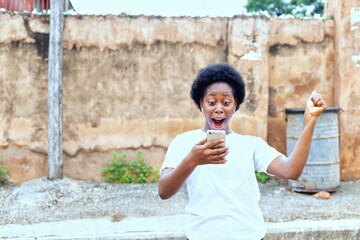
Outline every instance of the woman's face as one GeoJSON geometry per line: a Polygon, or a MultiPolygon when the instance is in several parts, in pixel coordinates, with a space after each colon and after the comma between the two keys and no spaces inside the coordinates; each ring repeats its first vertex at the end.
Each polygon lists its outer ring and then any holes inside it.
{"type": "Polygon", "coordinates": [[[204,115],[206,120],[205,130],[224,130],[229,134],[229,127],[228,125],[233,114],[235,110],[237,102],[234,97],[232,89],[229,84],[222,82],[214,83],[208,86],[204,94],[203,99],[200,100],[200,105],[203,110],[204,115]]]}

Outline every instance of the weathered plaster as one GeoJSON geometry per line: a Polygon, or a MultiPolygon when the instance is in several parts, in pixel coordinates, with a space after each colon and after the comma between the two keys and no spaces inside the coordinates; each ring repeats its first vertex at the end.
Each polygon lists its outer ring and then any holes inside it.
{"type": "Polygon", "coordinates": [[[283,45],[296,45],[301,42],[306,42],[313,43],[322,42],[329,36],[334,36],[334,25],[333,21],[312,19],[279,19],[273,18],[271,21],[270,35],[273,37],[269,41],[269,46],[278,44],[283,45]]]}
{"type": "MultiPolygon", "coordinates": [[[[270,144],[285,153],[285,124],[283,110],[287,107],[304,107],[306,99],[314,88],[321,93],[330,106],[340,106],[346,111],[341,114],[341,162],[345,179],[358,178],[359,147],[358,116],[359,97],[358,69],[352,58],[359,55],[359,31],[350,31],[349,19],[336,28],[337,20],[324,20],[272,19],[263,17],[205,18],[192,18],[186,17],[170,18],[139,16],[66,16],[64,25],[63,88],[63,142],[64,174],[72,178],[101,180],[100,169],[105,166],[113,150],[126,151],[133,155],[136,149],[142,149],[146,160],[153,166],[159,168],[169,144],[176,134],[188,130],[202,127],[204,123],[203,117],[189,97],[190,86],[199,69],[211,63],[228,61],[241,72],[246,83],[247,94],[244,102],[231,120],[231,128],[238,133],[256,135],[268,140],[270,144]],[[338,38],[343,34],[351,34],[347,41],[338,38]]],[[[18,182],[47,175],[47,53],[44,44],[48,38],[49,26],[49,17],[0,13],[0,60],[2,64],[0,71],[0,140],[1,152],[10,168],[11,180],[18,182]]]]}
{"type": "Polygon", "coordinates": [[[267,135],[267,123],[263,120],[267,118],[268,104],[268,66],[267,47],[269,27],[269,19],[258,17],[256,18],[247,18],[231,19],[229,26],[229,43],[228,62],[236,66],[244,78],[246,87],[246,94],[244,102],[240,107],[238,116],[234,118],[234,130],[244,134],[250,134],[259,136],[266,139],[267,135]]]}
{"type": "Polygon", "coordinates": [[[341,170],[341,176],[342,180],[360,179],[360,120],[359,122],[360,111],[359,107],[360,101],[360,94],[358,90],[360,87],[360,73],[359,68],[354,60],[353,56],[358,56],[360,53],[360,29],[354,29],[351,18],[351,9],[355,7],[360,7],[360,0],[345,1],[336,0],[328,2],[325,9],[325,15],[333,15],[336,26],[335,40],[336,68],[336,80],[334,83],[334,90],[335,100],[344,111],[340,116],[340,148],[341,170]]]}
{"type": "Polygon", "coordinates": [[[216,47],[221,41],[224,42],[226,35],[226,25],[228,20],[225,18],[192,18],[188,17],[176,18],[150,17],[145,16],[131,17],[121,17],[109,15],[105,16],[93,16],[71,17],[67,18],[64,28],[64,47],[68,49],[85,47],[89,48],[93,47],[98,48],[102,51],[106,49],[116,50],[126,48],[131,48],[137,44],[143,44],[149,49],[151,45],[158,44],[161,42],[167,42],[177,44],[200,43],[212,47],[216,47]],[[97,32],[93,30],[97,29],[101,32],[97,32]]]}
{"type": "Polygon", "coordinates": [[[307,99],[314,89],[321,94],[330,107],[334,107],[333,98],[333,83],[334,79],[333,75],[334,71],[333,64],[334,57],[333,40],[328,37],[324,42],[312,43],[307,43],[303,42],[299,43],[295,46],[287,45],[277,45],[270,48],[269,68],[270,80],[269,116],[268,138],[269,143],[284,153],[286,153],[286,132],[285,134],[286,123],[284,113],[285,108],[305,108],[307,99]]]}

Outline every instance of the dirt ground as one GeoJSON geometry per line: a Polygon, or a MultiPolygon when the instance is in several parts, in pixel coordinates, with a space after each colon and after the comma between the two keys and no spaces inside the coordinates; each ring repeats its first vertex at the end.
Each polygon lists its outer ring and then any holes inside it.
{"type": "MultiPolygon", "coordinates": [[[[0,185],[0,225],[11,224],[26,224],[84,218],[96,218],[110,216],[115,222],[129,216],[157,216],[183,214],[188,199],[185,187],[170,200],[161,200],[157,194],[157,184],[114,184],[92,181],[79,181],[67,178],[51,181],[45,178],[41,178],[18,185],[8,184],[0,185]]],[[[356,181],[342,182],[340,188],[330,196],[328,200],[317,199],[311,194],[291,192],[287,187],[287,182],[283,180],[272,180],[267,183],[259,185],[262,197],[259,203],[267,222],[280,222],[301,219],[321,220],[330,219],[349,219],[360,218],[360,205],[358,201],[360,194],[360,180],[356,181]]]]}

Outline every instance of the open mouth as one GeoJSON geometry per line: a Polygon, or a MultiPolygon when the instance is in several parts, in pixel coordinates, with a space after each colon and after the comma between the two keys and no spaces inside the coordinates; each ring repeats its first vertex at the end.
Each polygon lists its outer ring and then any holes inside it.
{"type": "Polygon", "coordinates": [[[222,129],[225,123],[225,119],[223,118],[212,118],[213,125],[215,129],[222,129]]]}

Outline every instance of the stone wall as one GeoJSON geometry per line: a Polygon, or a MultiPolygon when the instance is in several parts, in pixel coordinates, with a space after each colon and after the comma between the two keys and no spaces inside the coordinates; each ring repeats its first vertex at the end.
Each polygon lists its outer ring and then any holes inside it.
{"type": "MultiPolygon", "coordinates": [[[[282,152],[286,153],[286,137],[283,110],[288,107],[304,107],[306,99],[313,89],[323,94],[330,106],[337,106],[343,102],[350,104],[349,100],[336,100],[334,85],[337,80],[335,22],[331,20],[315,20],[273,19],[261,17],[207,18],[173,17],[169,18],[143,16],[66,16],[64,25],[63,80],[63,146],[64,174],[72,178],[101,180],[100,169],[105,166],[113,150],[129,152],[132,157],[137,149],[142,149],[145,159],[153,166],[159,169],[169,143],[176,134],[188,130],[201,127],[204,123],[202,115],[196,108],[189,96],[190,86],[198,70],[210,63],[227,61],[236,66],[246,79],[247,97],[239,110],[234,116],[230,126],[236,131],[245,134],[254,134],[260,136],[282,152]]],[[[1,64],[0,79],[0,117],[0,150],[5,162],[10,168],[11,180],[17,183],[30,179],[47,175],[47,45],[49,29],[49,17],[11,14],[0,12],[0,60],[1,64]]],[[[359,119],[359,115],[353,115],[345,110],[344,115],[359,119]]],[[[354,146],[354,154],[358,147],[354,146]]]]}

